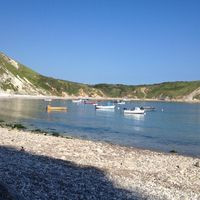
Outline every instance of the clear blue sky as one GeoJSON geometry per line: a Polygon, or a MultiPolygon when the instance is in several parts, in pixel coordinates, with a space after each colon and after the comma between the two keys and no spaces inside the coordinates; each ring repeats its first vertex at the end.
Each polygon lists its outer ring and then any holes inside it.
{"type": "Polygon", "coordinates": [[[187,80],[200,80],[200,0],[0,0],[0,50],[8,55],[42,74],[62,79],[86,83],[116,83],[133,84],[154,83],[166,81],[187,80]]]}

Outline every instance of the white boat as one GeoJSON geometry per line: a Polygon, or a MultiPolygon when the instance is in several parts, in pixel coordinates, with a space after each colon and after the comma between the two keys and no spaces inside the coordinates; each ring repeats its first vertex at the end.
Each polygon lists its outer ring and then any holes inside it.
{"type": "Polygon", "coordinates": [[[120,105],[124,105],[126,103],[123,101],[121,101],[116,104],[120,105]]]}
{"type": "Polygon", "coordinates": [[[51,100],[53,99],[47,98],[45,99],[44,100],[44,101],[49,102],[53,101],[51,100]]]}
{"type": "Polygon", "coordinates": [[[140,107],[136,107],[133,109],[124,109],[124,114],[145,114],[145,111],[139,108],[140,107]]]}
{"type": "Polygon", "coordinates": [[[72,100],[73,103],[80,103],[84,100],[81,99],[77,99],[79,100],[72,100]]]}
{"type": "Polygon", "coordinates": [[[110,105],[109,107],[109,105],[105,106],[99,105],[95,105],[95,108],[98,109],[104,109],[102,110],[109,109],[114,109],[116,107],[114,105],[110,105]]]}

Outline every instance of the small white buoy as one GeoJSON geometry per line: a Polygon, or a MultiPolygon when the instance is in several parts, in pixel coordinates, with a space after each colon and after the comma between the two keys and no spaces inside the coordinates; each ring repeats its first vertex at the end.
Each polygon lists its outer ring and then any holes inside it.
{"type": "Polygon", "coordinates": [[[161,111],[163,112],[164,110],[162,107],[161,111]]]}

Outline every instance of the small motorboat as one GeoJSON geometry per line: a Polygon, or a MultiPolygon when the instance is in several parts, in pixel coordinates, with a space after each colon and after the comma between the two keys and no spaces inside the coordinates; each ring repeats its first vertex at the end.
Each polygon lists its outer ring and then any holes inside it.
{"type": "Polygon", "coordinates": [[[80,103],[84,100],[80,99],[75,99],[77,100],[72,100],[73,103],[80,103]]]}
{"type": "Polygon", "coordinates": [[[119,105],[125,105],[125,102],[124,101],[120,101],[116,103],[119,105]]]}
{"type": "Polygon", "coordinates": [[[124,114],[145,114],[145,110],[138,107],[133,108],[135,109],[126,109],[125,107],[124,111],[124,114]]]}
{"type": "Polygon", "coordinates": [[[94,101],[85,100],[84,103],[85,104],[97,105],[97,103],[98,102],[94,101]]]}
{"type": "Polygon", "coordinates": [[[114,100],[113,103],[115,104],[124,105],[125,103],[125,101],[119,100],[114,100]]]}
{"type": "Polygon", "coordinates": [[[100,105],[95,105],[95,109],[103,109],[101,110],[110,109],[114,109],[115,107],[115,105],[104,105],[106,106],[100,105]]]}
{"type": "Polygon", "coordinates": [[[49,98],[47,98],[43,100],[46,102],[51,102],[53,100],[49,98]]]}
{"type": "Polygon", "coordinates": [[[140,107],[141,110],[150,111],[154,111],[155,109],[155,107],[149,106],[144,106],[140,107]]]}
{"type": "Polygon", "coordinates": [[[47,111],[47,112],[54,111],[67,111],[67,107],[54,107],[50,105],[49,105],[46,107],[47,111]]]}

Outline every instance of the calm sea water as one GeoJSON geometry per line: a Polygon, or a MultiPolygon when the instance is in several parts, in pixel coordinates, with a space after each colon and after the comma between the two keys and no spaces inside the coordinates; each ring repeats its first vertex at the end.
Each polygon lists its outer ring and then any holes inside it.
{"type": "Polygon", "coordinates": [[[75,104],[70,101],[56,100],[52,102],[52,105],[59,106],[68,106],[68,112],[53,112],[47,113],[45,110],[47,103],[42,100],[7,99],[0,99],[0,119],[6,120],[12,122],[20,122],[32,129],[38,128],[43,130],[59,132],[66,135],[75,136],[95,140],[107,141],[111,143],[157,150],[166,151],[175,150],[182,154],[191,155],[200,157],[200,104],[177,103],[155,102],[127,102],[126,105],[118,105],[114,111],[106,111],[98,110],[96,111],[93,105],[75,104]],[[123,114],[123,107],[134,107],[137,106],[154,106],[157,111],[149,112],[145,116],[137,115],[129,115],[127,116],[123,114]]]}

